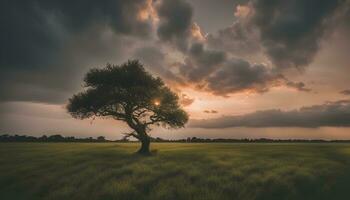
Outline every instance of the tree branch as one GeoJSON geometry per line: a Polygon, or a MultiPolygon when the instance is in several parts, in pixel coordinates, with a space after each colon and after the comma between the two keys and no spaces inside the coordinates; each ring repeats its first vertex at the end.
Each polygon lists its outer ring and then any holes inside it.
{"type": "Polygon", "coordinates": [[[151,116],[150,115],[150,119],[151,121],[145,123],[146,126],[160,122],[166,120],[161,117],[155,114],[151,116]]]}
{"type": "Polygon", "coordinates": [[[123,139],[126,139],[132,136],[133,137],[137,138],[135,139],[140,139],[140,138],[135,132],[134,130],[133,132],[129,133],[121,133],[124,135],[123,139]]]}
{"type": "Polygon", "coordinates": [[[142,114],[143,114],[149,111],[150,110],[145,109],[143,110],[141,110],[138,112],[135,111],[135,116],[138,117],[142,116],[142,114]]]}

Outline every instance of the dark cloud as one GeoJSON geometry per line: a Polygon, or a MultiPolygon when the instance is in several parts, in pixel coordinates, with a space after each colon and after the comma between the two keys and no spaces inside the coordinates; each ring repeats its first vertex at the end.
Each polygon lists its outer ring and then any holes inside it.
{"type": "Polygon", "coordinates": [[[191,5],[187,2],[183,0],[163,0],[157,7],[157,11],[160,21],[160,23],[157,30],[158,36],[162,41],[169,42],[175,44],[180,50],[185,51],[188,45],[188,39],[191,34],[191,28],[193,25],[192,17],[193,13],[193,9],[191,5]]]}
{"type": "Polygon", "coordinates": [[[230,26],[235,18],[233,14],[233,10],[236,6],[240,4],[244,4],[250,0],[214,0],[216,1],[210,0],[188,0],[188,2],[192,4],[194,8],[194,20],[202,27],[205,32],[212,33],[216,32],[219,29],[230,26]]]}
{"type": "Polygon", "coordinates": [[[312,91],[310,88],[306,88],[306,87],[305,83],[301,82],[296,82],[290,81],[287,79],[285,79],[286,81],[285,85],[288,87],[293,88],[299,91],[309,92],[312,91]]]}
{"type": "Polygon", "coordinates": [[[350,127],[350,100],[341,100],[343,101],[330,102],[320,105],[316,105],[308,107],[303,107],[297,110],[286,111],[278,110],[271,110],[259,111],[249,114],[237,116],[224,116],[216,119],[200,120],[193,120],[190,123],[190,127],[205,128],[218,128],[241,127],[296,127],[313,128],[329,126],[330,127],[350,127]]]}
{"type": "Polygon", "coordinates": [[[206,79],[207,85],[207,89],[213,93],[219,95],[227,96],[227,94],[247,91],[255,93],[263,93],[269,91],[270,88],[274,87],[283,86],[295,89],[299,91],[309,92],[311,89],[305,87],[305,84],[302,82],[294,82],[289,80],[281,74],[277,73],[276,71],[265,65],[261,64],[252,64],[245,60],[232,58],[232,59],[226,61],[218,70],[213,73],[206,79]]]}
{"type": "Polygon", "coordinates": [[[278,68],[297,67],[301,67],[305,66],[311,62],[318,50],[320,41],[329,29],[327,28],[331,19],[334,15],[336,10],[343,1],[339,0],[331,1],[327,0],[310,1],[298,0],[284,1],[274,0],[252,0],[252,6],[254,10],[254,14],[250,22],[260,30],[261,43],[265,48],[267,54],[278,68]]]}
{"type": "Polygon", "coordinates": [[[203,44],[199,43],[194,43],[190,48],[184,62],[184,64],[180,65],[180,72],[182,76],[186,77],[186,79],[192,82],[198,82],[202,81],[202,79],[206,78],[218,68],[220,64],[221,64],[226,60],[226,56],[224,52],[220,51],[206,49],[203,44]]]}
{"type": "Polygon", "coordinates": [[[18,2],[20,1],[6,1],[6,3],[3,2],[0,8],[0,12],[2,13],[1,22],[2,30],[0,33],[1,46],[0,57],[0,64],[2,69],[7,68],[36,68],[40,66],[47,65],[50,61],[59,51],[65,38],[64,32],[59,31],[55,31],[56,25],[56,18],[52,16],[48,16],[44,11],[39,8],[38,2],[33,1],[18,2]]]}
{"type": "Polygon", "coordinates": [[[202,112],[209,114],[216,114],[219,112],[215,110],[205,110],[202,112]]]}
{"type": "Polygon", "coordinates": [[[44,9],[50,12],[57,13],[65,27],[73,31],[83,31],[92,26],[92,25],[105,26],[110,26],[114,32],[129,35],[137,35],[143,37],[148,35],[151,29],[149,21],[141,19],[139,16],[140,12],[146,10],[148,5],[147,0],[135,0],[131,1],[117,0],[95,1],[96,0],[80,0],[72,2],[68,0],[54,1],[50,1],[40,0],[39,4],[44,9]]]}
{"type": "Polygon", "coordinates": [[[138,19],[138,13],[147,6],[146,0],[125,1],[121,0],[110,0],[101,2],[92,0],[80,0],[72,2],[67,0],[57,1],[34,0],[25,2],[13,1],[7,1],[0,7],[3,18],[1,16],[2,31],[0,32],[1,44],[0,64],[2,68],[11,68],[16,67],[27,68],[33,68],[44,67],[50,64],[56,57],[56,55],[64,51],[65,45],[71,34],[78,34],[84,31],[89,31],[93,26],[105,27],[109,27],[116,33],[142,36],[147,35],[150,31],[150,25],[148,21],[142,21],[138,19]]]}
{"type": "Polygon", "coordinates": [[[64,81],[64,73],[55,71],[57,76],[53,76],[54,72],[45,72],[41,71],[40,75],[36,76],[28,72],[24,72],[16,71],[15,75],[13,74],[6,74],[10,76],[3,78],[0,81],[0,103],[6,101],[23,101],[38,102],[57,103],[57,104],[65,102],[70,95],[70,90],[74,89],[72,82],[72,80],[68,80],[64,81]],[[68,87],[72,86],[72,88],[68,87]]]}
{"type": "Polygon", "coordinates": [[[69,92],[76,89],[79,84],[81,72],[87,68],[97,64],[110,62],[119,57],[123,54],[122,46],[130,46],[128,37],[132,36],[139,37],[147,37],[151,30],[151,24],[149,19],[140,19],[139,14],[147,9],[148,1],[144,0],[127,1],[119,0],[109,0],[101,2],[91,0],[85,1],[79,0],[74,2],[65,0],[61,1],[54,1],[35,0],[31,1],[6,1],[1,3],[0,10],[3,16],[0,20],[2,27],[0,34],[1,45],[0,50],[0,66],[1,70],[0,79],[0,101],[35,101],[55,103],[59,102],[63,103],[69,92]]]}
{"type": "Polygon", "coordinates": [[[247,54],[251,55],[260,51],[261,49],[259,41],[258,34],[252,27],[240,21],[235,21],[232,25],[226,28],[220,30],[215,34],[210,34],[206,37],[208,45],[213,48],[222,50],[235,55],[247,55],[247,54]]]}
{"type": "Polygon", "coordinates": [[[167,59],[167,55],[164,52],[160,47],[154,46],[150,45],[152,46],[147,46],[141,47],[136,49],[134,53],[133,58],[138,59],[144,64],[146,68],[156,75],[159,76],[169,83],[173,83],[176,82],[177,84],[181,84],[183,80],[182,80],[173,72],[167,59]]]}
{"type": "Polygon", "coordinates": [[[194,84],[196,88],[211,92],[216,95],[226,96],[232,93],[243,92],[263,93],[269,91],[270,87],[284,86],[301,91],[310,91],[310,89],[306,88],[304,83],[300,82],[292,82],[272,68],[263,64],[253,64],[243,59],[228,57],[224,51],[212,50],[207,48],[201,43],[193,43],[187,54],[183,64],[179,64],[180,74],[188,83],[194,84]]]}
{"type": "Polygon", "coordinates": [[[240,59],[231,59],[224,64],[221,68],[210,76],[207,80],[207,88],[215,94],[221,95],[225,95],[231,93],[246,91],[249,91],[262,93],[268,91],[270,87],[281,85],[282,75],[277,74],[272,71],[267,66],[260,64],[252,64],[244,60],[240,59]]]}
{"type": "Polygon", "coordinates": [[[135,59],[139,59],[142,63],[144,63],[146,67],[147,67],[152,71],[157,74],[162,75],[166,74],[169,71],[164,68],[165,60],[165,55],[161,49],[154,46],[144,46],[146,47],[142,47],[135,50],[134,55],[135,59]]]}
{"type": "Polygon", "coordinates": [[[97,34],[94,32],[86,32],[77,36],[73,36],[66,44],[65,52],[58,53],[48,64],[32,68],[24,68],[13,66],[11,69],[5,68],[1,70],[0,78],[0,90],[6,92],[0,92],[0,101],[25,101],[53,103],[64,103],[69,96],[80,87],[82,77],[88,68],[105,65],[108,62],[112,62],[117,59],[119,59],[125,54],[121,48],[126,44],[130,45],[128,41],[122,40],[117,36],[113,34],[106,36],[104,31],[97,34]]]}
{"type": "MultiPolygon", "coordinates": [[[[44,118],[59,119],[70,119],[70,115],[66,113],[61,111],[61,107],[56,105],[50,104],[35,103],[19,102],[7,102],[5,103],[1,103],[0,106],[0,119],[1,117],[3,121],[5,117],[6,119],[6,115],[10,115],[18,117],[22,117],[27,116],[31,118],[39,118],[46,119],[44,118]]],[[[0,127],[2,127],[7,126],[3,123],[0,127]]]]}
{"type": "MultiPolygon", "coordinates": [[[[180,75],[185,81],[193,85],[197,88],[206,90],[214,94],[226,96],[227,94],[245,91],[259,92],[260,93],[266,92],[272,87],[285,85],[287,87],[293,88],[300,91],[310,91],[310,89],[306,88],[304,83],[300,82],[296,83],[289,80],[277,70],[262,64],[252,64],[244,59],[236,58],[238,55],[247,54],[252,54],[260,51],[259,34],[258,25],[252,17],[254,12],[248,9],[256,9],[251,7],[247,8],[247,14],[235,13],[241,20],[236,22],[231,26],[221,30],[216,34],[210,34],[201,42],[192,40],[191,27],[193,25],[192,16],[192,10],[191,6],[183,1],[170,1],[164,0],[158,8],[158,13],[160,17],[160,25],[158,29],[158,35],[161,40],[175,43],[177,48],[184,54],[185,58],[183,63],[178,64],[180,75]],[[180,13],[185,13],[181,19],[177,15],[180,13]],[[179,38],[182,44],[177,43],[179,38]]],[[[253,5],[251,1],[249,5],[253,5]]]]}
{"type": "Polygon", "coordinates": [[[342,94],[345,95],[350,95],[350,90],[344,90],[339,92],[342,94]]]}
{"type": "MultiPolygon", "coordinates": [[[[183,85],[193,85],[197,88],[219,95],[225,96],[231,93],[246,91],[259,92],[267,92],[269,88],[281,85],[303,91],[310,91],[302,82],[292,82],[274,68],[263,64],[257,64],[238,57],[259,52],[264,48],[271,59],[278,67],[302,65],[310,61],[318,48],[318,43],[325,33],[327,19],[330,19],[340,1],[305,2],[300,0],[293,0],[286,3],[275,0],[252,0],[244,4],[254,11],[248,17],[232,12],[232,16],[237,19],[230,27],[224,28],[216,34],[210,34],[204,39],[199,27],[194,21],[194,10],[190,4],[184,0],[162,0],[152,4],[159,19],[158,27],[154,27],[152,19],[148,16],[150,1],[146,0],[125,1],[121,0],[109,0],[101,2],[92,0],[82,1],[54,1],[34,0],[25,2],[8,1],[1,6],[0,10],[3,16],[0,20],[4,31],[0,32],[1,45],[0,64],[2,71],[0,77],[0,101],[22,101],[61,102],[68,97],[71,92],[77,89],[83,72],[88,68],[102,65],[108,62],[122,62],[132,56],[141,60],[149,70],[169,81],[177,82],[183,85]],[[173,67],[166,54],[171,54],[172,59],[178,61],[183,56],[184,60],[173,67]],[[179,52],[173,53],[171,48],[163,50],[163,43],[171,43],[179,52]],[[160,41],[155,42],[152,36],[156,33],[160,41]]],[[[232,6],[245,2],[237,1],[232,6]]]]}
{"type": "Polygon", "coordinates": [[[215,34],[208,34],[207,41],[210,46],[239,56],[246,55],[251,55],[255,53],[262,52],[267,55],[270,60],[278,70],[292,67],[296,67],[300,69],[310,64],[320,48],[320,44],[327,34],[331,33],[334,29],[336,24],[339,20],[340,10],[346,1],[340,0],[331,1],[327,0],[316,1],[292,0],[287,2],[278,0],[250,0],[244,4],[236,7],[236,19],[231,26],[220,30],[215,34]]]}

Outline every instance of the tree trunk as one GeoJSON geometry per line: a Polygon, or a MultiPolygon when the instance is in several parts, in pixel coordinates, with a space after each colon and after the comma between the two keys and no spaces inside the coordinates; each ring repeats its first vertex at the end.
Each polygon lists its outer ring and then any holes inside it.
{"type": "Polygon", "coordinates": [[[150,154],[150,140],[149,136],[145,135],[144,137],[140,138],[141,146],[139,150],[138,151],[139,154],[147,155],[150,154]]]}
{"type": "Polygon", "coordinates": [[[146,126],[142,125],[144,124],[137,123],[133,121],[132,117],[129,117],[126,121],[130,127],[131,128],[135,130],[136,134],[137,135],[133,137],[137,138],[141,143],[141,146],[137,153],[145,155],[150,154],[150,137],[147,135],[146,130],[146,126]]]}

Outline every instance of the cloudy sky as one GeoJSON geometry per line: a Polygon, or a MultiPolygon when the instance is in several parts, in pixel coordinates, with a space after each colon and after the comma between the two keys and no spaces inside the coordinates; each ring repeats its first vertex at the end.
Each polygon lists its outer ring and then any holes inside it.
{"type": "Polygon", "coordinates": [[[148,71],[163,78],[169,87],[178,93],[185,110],[190,114],[190,121],[185,129],[173,131],[155,128],[150,135],[166,138],[204,137],[213,138],[273,138],[350,139],[350,0],[215,0],[108,0],[104,1],[84,0],[43,0],[15,1],[1,1],[0,6],[1,17],[0,48],[0,133],[33,135],[54,134],[70,135],[80,137],[103,135],[111,139],[120,138],[128,128],[121,122],[110,120],[79,120],[71,118],[64,109],[68,98],[82,89],[82,79],[87,70],[93,67],[104,67],[107,63],[120,64],[130,59],[139,59],[148,71]]]}

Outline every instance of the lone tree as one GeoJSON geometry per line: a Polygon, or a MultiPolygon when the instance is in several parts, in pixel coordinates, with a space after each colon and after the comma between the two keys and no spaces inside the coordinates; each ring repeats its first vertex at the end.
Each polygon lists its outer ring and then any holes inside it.
{"type": "Polygon", "coordinates": [[[84,91],[74,95],[69,101],[67,108],[68,112],[75,118],[80,119],[94,118],[95,117],[110,118],[126,122],[133,132],[125,134],[125,137],[133,137],[137,139],[141,142],[141,146],[137,153],[145,154],[149,154],[150,138],[148,134],[151,125],[162,126],[168,128],[182,128],[188,120],[188,116],[186,112],[182,110],[178,102],[178,96],[167,87],[160,78],[156,78],[146,71],[140,62],[136,60],[131,60],[119,66],[108,64],[105,68],[101,69],[94,68],[87,73],[84,79],[84,91]]]}

